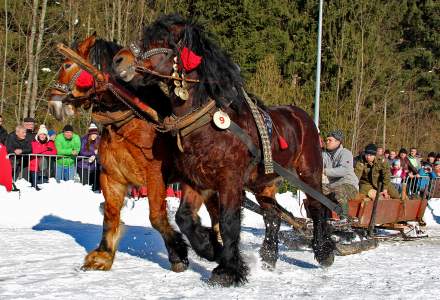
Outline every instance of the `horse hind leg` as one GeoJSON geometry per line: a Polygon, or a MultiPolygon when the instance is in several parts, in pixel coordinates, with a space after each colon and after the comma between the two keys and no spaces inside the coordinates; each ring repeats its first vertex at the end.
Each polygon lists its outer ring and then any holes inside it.
{"type": "Polygon", "coordinates": [[[260,249],[260,256],[263,262],[263,266],[268,269],[274,268],[278,259],[278,235],[280,227],[281,219],[280,219],[276,209],[276,204],[275,195],[277,188],[275,184],[265,187],[262,192],[256,194],[256,198],[258,202],[263,210],[263,217],[265,225],[265,237],[262,245],[260,249]]]}
{"type": "Polygon", "coordinates": [[[120,212],[126,192],[127,186],[116,181],[107,174],[103,172],[100,178],[101,184],[105,199],[104,212],[103,231],[100,245],[86,256],[82,268],[84,270],[109,270],[112,266],[120,238],[122,234],[122,226],[120,220],[120,212]]]}
{"type": "MultiPolygon", "coordinates": [[[[210,261],[214,261],[218,259],[222,246],[218,241],[216,233],[212,228],[208,228],[201,225],[200,219],[197,213],[206,199],[213,195],[203,195],[198,192],[187,184],[182,184],[182,199],[178,210],[176,214],[176,221],[181,231],[188,239],[194,251],[200,256],[210,261]]],[[[208,208],[210,214],[214,212],[208,208]]]]}
{"type": "Polygon", "coordinates": [[[177,272],[182,272],[186,270],[188,266],[188,251],[187,246],[183,238],[181,233],[175,231],[169,223],[166,207],[166,188],[164,182],[160,180],[153,180],[154,177],[150,176],[147,184],[149,205],[150,209],[150,221],[152,225],[161,235],[167,249],[172,271],[177,272]]]}

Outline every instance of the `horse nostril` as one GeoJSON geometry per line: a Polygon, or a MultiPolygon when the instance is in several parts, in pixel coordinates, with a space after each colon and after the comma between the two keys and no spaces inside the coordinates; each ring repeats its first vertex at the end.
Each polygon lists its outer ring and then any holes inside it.
{"type": "Polygon", "coordinates": [[[115,61],[115,64],[120,64],[123,60],[123,58],[122,57],[118,57],[115,61]]]}

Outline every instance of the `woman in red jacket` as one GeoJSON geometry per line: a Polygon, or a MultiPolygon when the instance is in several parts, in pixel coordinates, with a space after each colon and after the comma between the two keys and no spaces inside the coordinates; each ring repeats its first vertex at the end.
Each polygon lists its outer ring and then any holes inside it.
{"type": "Polygon", "coordinates": [[[39,154],[37,155],[31,155],[31,158],[29,166],[31,184],[37,191],[40,190],[37,183],[48,183],[49,165],[49,157],[43,156],[41,155],[56,155],[57,153],[54,142],[50,140],[48,135],[48,131],[44,125],[40,125],[40,127],[35,137],[35,141],[32,142],[32,154],[39,154]]]}

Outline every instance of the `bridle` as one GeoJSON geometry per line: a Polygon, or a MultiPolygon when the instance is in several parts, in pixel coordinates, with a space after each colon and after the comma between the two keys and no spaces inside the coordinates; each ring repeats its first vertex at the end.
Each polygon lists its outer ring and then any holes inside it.
{"type": "Polygon", "coordinates": [[[80,75],[82,71],[82,69],[79,69],[73,76],[69,81],[67,84],[60,83],[59,81],[55,82],[52,86],[52,88],[59,91],[64,93],[66,97],[72,94],[74,87],[76,81],[80,75]]]}
{"type": "MultiPolygon", "coordinates": [[[[162,74],[154,70],[147,68],[143,66],[142,61],[150,58],[153,56],[161,54],[166,54],[166,56],[159,64],[155,66],[155,70],[159,68],[167,61],[171,59],[172,55],[175,55],[175,51],[169,48],[154,48],[146,51],[142,51],[140,47],[136,43],[132,42],[128,48],[129,50],[135,58],[134,64],[128,68],[133,68],[137,71],[144,73],[148,73],[153,75],[159,77],[167,79],[181,81],[185,80],[185,81],[194,83],[198,83],[201,81],[197,79],[185,78],[185,79],[178,77],[167,75],[162,74]]],[[[177,44],[178,48],[181,43],[180,40],[177,44]]]]}

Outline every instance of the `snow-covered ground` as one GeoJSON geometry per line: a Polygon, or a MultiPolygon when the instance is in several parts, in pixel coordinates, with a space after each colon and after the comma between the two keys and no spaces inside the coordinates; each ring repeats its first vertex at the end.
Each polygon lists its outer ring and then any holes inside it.
{"type": "MultiPolygon", "coordinates": [[[[22,193],[6,193],[0,185],[0,299],[178,299],[182,298],[205,299],[274,299],[285,298],[344,299],[437,299],[440,292],[440,199],[431,200],[425,215],[430,235],[429,239],[406,242],[384,242],[376,249],[350,256],[336,258],[334,265],[327,269],[320,268],[310,251],[292,251],[281,245],[279,262],[275,271],[262,270],[259,260],[258,251],[264,234],[262,217],[245,210],[241,238],[241,246],[245,259],[250,267],[249,283],[239,288],[210,287],[205,283],[216,264],[205,261],[190,252],[190,270],[178,274],[170,271],[165,248],[159,234],[152,229],[148,219],[148,205],[146,200],[128,200],[122,215],[126,228],[112,270],[107,272],[95,271],[84,272],[79,269],[87,252],[95,248],[100,240],[102,228],[102,216],[98,208],[103,199],[102,195],[91,192],[87,187],[71,182],[45,184],[40,192],[27,187],[25,182],[18,182],[22,193]]],[[[297,215],[301,215],[299,203],[289,192],[277,196],[280,203],[297,215]]],[[[168,198],[168,205],[171,220],[178,205],[178,199],[168,198]]],[[[204,223],[209,225],[209,218],[203,209],[200,214],[204,223]]]]}

